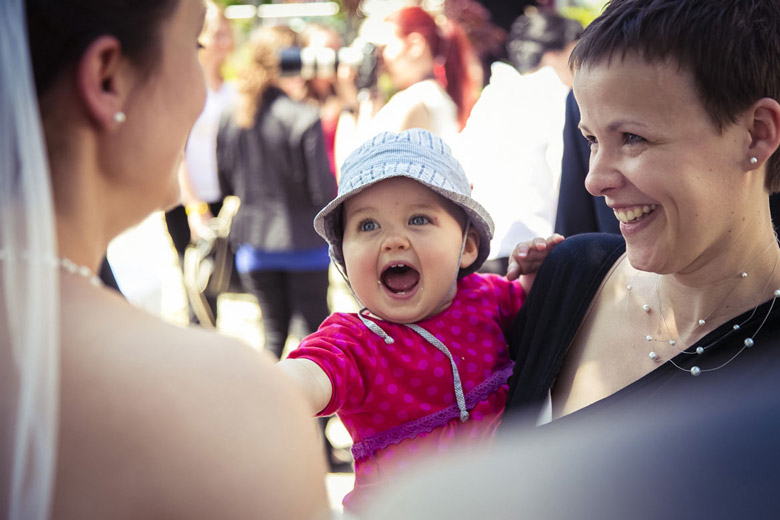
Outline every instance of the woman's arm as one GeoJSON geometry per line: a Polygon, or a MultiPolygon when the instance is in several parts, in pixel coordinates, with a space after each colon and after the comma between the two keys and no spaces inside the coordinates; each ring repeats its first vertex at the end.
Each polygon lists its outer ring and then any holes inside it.
{"type": "Polygon", "coordinates": [[[397,132],[413,128],[422,128],[430,131],[434,131],[431,121],[430,114],[426,105],[422,102],[417,102],[407,107],[401,107],[400,118],[397,128],[388,129],[397,132]]]}
{"type": "Polygon", "coordinates": [[[385,131],[399,132],[412,128],[422,128],[433,132],[430,114],[425,103],[407,96],[400,96],[396,95],[374,113],[374,104],[371,100],[362,102],[357,115],[350,113],[343,113],[339,120],[336,136],[336,156],[337,164],[342,164],[348,155],[361,144],[364,139],[385,131]]]}

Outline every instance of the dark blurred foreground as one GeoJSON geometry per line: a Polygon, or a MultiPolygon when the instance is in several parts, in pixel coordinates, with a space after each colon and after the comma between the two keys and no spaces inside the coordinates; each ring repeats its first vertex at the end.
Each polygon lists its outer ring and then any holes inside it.
{"type": "MultiPolygon", "coordinates": [[[[468,518],[591,519],[778,518],[780,510],[780,390],[777,366],[753,366],[724,380],[700,378],[694,388],[682,392],[672,384],[659,390],[652,403],[632,403],[598,414],[574,415],[524,434],[510,428],[490,452],[438,459],[388,493],[367,519],[404,518],[423,519],[468,518]]],[[[763,348],[780,348],[766,343],[763,348]]]]}

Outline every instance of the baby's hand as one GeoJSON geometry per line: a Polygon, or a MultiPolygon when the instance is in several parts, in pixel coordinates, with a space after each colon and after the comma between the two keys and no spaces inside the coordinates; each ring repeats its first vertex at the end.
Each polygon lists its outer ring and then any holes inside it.
{"type": "MultiPolygon", "coordinates": [[[[521,243],[516,246],[510,257],[506,278],[512,281],[522,275],[533,275],[537,272],[543,261],[554,247],[565,239],[563,236],[556,233],[546,239],[537,237],[526,242],[521,243]]],[[[528,282],[528,289],[533,277],[528,282]]]]}

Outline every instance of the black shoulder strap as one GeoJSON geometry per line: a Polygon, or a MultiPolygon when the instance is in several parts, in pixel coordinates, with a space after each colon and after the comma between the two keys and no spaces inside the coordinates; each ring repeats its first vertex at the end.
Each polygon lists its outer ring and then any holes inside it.
{"type": "Polygon", "coordinates": [[[507,402],[507,413],[524,410],[529,412],[529,417],[535,417],[559,371],[569,347],[602,281],[620,255],[625,251],[625,244],[621,236],[601,233],[579,235],[567,239],[556,247],[544,262],[535,280],[531,291],[514,324],[509,340],[510,355],[516,363],[514,374],[510,380],[510,387],[507,402]]]}

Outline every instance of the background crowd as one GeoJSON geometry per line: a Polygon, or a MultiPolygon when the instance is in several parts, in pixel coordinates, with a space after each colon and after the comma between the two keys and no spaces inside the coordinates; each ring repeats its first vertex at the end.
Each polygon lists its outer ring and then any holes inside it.
{"type": "MultiPolygon", "coordinates": [[[[167,228],[182,267],[185,248],[210,235],[206,222],[220,212],[222,198],[241,189],[243,203],[233,223],[232,250],[239,255],[244,284],[232,282],[228,298],[265,302],[262,327],[273,338],[269,348],[280,356],[290,327],[296,338],[306,334],[319,319],[299,310],[303,299],[321,306],[323,289],[314,297],[301,292],[296,304],[271,305],[287,300],[297,291],[288,286],[306,273],[329,268],[320,237],[303,238],[313,232],[307,223],[335,192],[340,161],[366,138],[377,133],[415,127],[427,128],[448,141],[472,182],[476,199],[484,201],[498,227],[485,271],[504,273],[512,246],[526,239],[551,234],[555,227],[563,145],[565,99],[572,85],[567,56],[585,24],[596,15],[603,2],[579,2],[556,6],[551,2],[519,2],[511,8],[500,2],[449,0],[437,3],[415,2],[345,2],[337,15],[260,18],[232,18],[236,2],[210,3],[201,38],[199,56],[207,78],[207,102],[191,133],[180,172],[181,204],[165,213],[167,228]],[[239,128],[262,128],[248,115],[254,109],[259,117],[274,113],[282,124],[263,132],[284,135],[269,146],[280,152],[276,166],[258,164],[260,153],[235,144],[239,128]],[[268,101],[246,108],[265,92],[282,94],[289,108],[272,110],[268,101]],[[223,172],[217,172],[217,134],[222,121],[223,172]],[[237,184],[236,160],[250,171],[263,170],[262,176],[240,175],[237,184]],[[521,210],[512,212],[509,197],[522,197],[521,210]],[[251,283],[249,273],[258,276],[265,270],[265,283],[251,283]],[[332,180],[323,175],[322,155],[327,158],[332,180]],[[298,273],[286,282],[277,274],[291,270],[298,273]],[[277,296],[263,295],[263,286],[269,291],[273,279],[277,296]],[[306,158],[293,164],[287,158],[306,153],[306,158]],[[279,257],[257,259],[258,252],[279,257]],[[247,222],[255,220],[254,231],[247,231],[247,222]],[[297,113],[308,115],[295,124],[297,113]],[[284,314],[274,318],[272,307],[284,314]]],[[[169,269],[159,276],[148,258],[145,274],[138,271],[139,258],[126,260],[134,240],[132,230],[112,243],[108,253],[123,292],[140,304],[184,322],[199,321],[193,310],[182,311],[183,299],[170,295],[178,290],[161,279],[176,275],[169,269]],[[157,287],[139,280],[146,275],[158,276],[157,287]]],[[[330,308],[350,308],[350,298],[338,275],[329,274],[330,308]]],[[[215,326],[218,321],[216,294],[207,297],[215,326]]],[[[142,232],[157,233],[156,216],[148,226],[142,232]]],[[[169,265],[167,256],[152,261],[169,265]]]]}
{"type": "MultiPolygon", "coordinates": [[[[223,295],[201,290],[208,314],[204,324],[238,336],[281,358],[333,311],[354,311],[357,306],[347,284],[328,258],[326,243],[312,231],[313,216],[335,195],[341,160],[366,139],[383,131],[425,128],[447,140],[474,187],[474,196],[485,204],[497,226],[489,258],[480,271],[504,274],[514,244],[553,232],[561,172],[565,99],[572,85],[567,58],[584,25],[598,13],[599,2],[557,7],[551,3],[518,3],[508,12],[505,4],[469,0],[438,2],[345,2],[337,15],[325,17],[231,18],[234,6],[209,2],[198,53],[207,79],[207,102],[191,133],[179,174],[182,195],[181,204],[164,215],[186,284],[198,277],[190,272],[203,263],[184,263],[185,250],[211,237],[207,222],[220,212],[222,197],[235,194],[242,202],[231,223],[230,249],[236,255],[232,282],[223,295]],[[218,300],[229,314],[218,313],[218,300]]],[[[116,239],[109,248],[109,257],[120,286],[129,299],[180,323],[201,321],[181,286],[174,256],[162,253],[143,271],[133,245],[153,234],[158,249],[168,250],[154,214],[146,223],[116,239]],[[156,270],[159,283],[148,284],[156,270]]],[[[332,470],[351,471],[348,439],[334,418],[325,438],[332,470]],[[340,447],[332,448],[328,436],[340,447]]]]}
{"type": "MultiPolygon", "coordinates": [[[[198,53],[208,81],[207,103],[190,136],[179,174],[183,203],[166,214],[167,227],[182,267],[185,248],[207,232],[206,221],[220,211],[222,197],[236,193],[243,202],[233,222],[230,242],[237,273],[226,293],[204,295],[216,326],[282,358],[333,311],[356,310],[352,293],[327,256],[327,245],[313,231],[311,220],[335,193],[341,161],[363,141],[380,132],[417,127],[429,129],[449,142],[473,185],[474,197],[485,205],[496,226],[489,257],[480,272],[505,274],[515,244],[555,232],[565,236],[598,231],[619,234],[619,223],[602,197],[593,197],[584,189],[590,149],[579,129],[579,109],[573,95],[569,55],[585,27],[598,13],[604,2],[518,2],[510,8],[506,3],[449,0],[442,2],[344,2],[339,13],[328,17],[229,18],[231,2],[210,3],[198,53]],[[217,299],[231,309],[230,316],[218,321],[217,299]]],[[[179,284],[161,282],[157,287],[132,297],[138,302],[178,322],[199,321],[185,298],[169,296],[181,293],[179,284]]],[[[131,296],[135,278],[150,274],[134,272],[121,253],[122,241],[132,242],[132,231],[114,242],[115,274],[131,296]]],[[[348,451],[333,448],[325,436],[332,471],[351,471],[348,451]]],[[[333,419],[329,436],[348,449],[349,442],[333,419]]],[[[177,279],[177,270],[169,267],[165,279],[177,279]]],[[[159,233],[158,227],[150,226],[143,233],[159,233]]]]}

